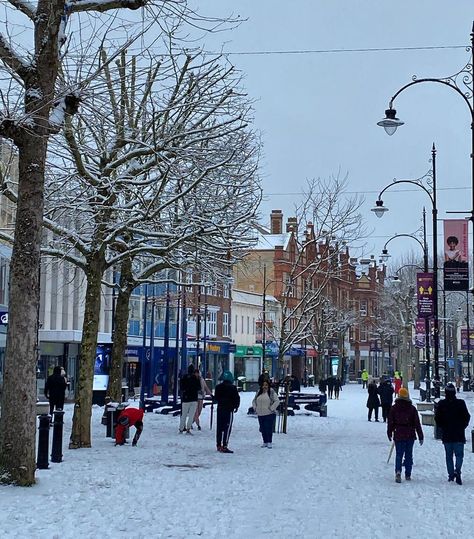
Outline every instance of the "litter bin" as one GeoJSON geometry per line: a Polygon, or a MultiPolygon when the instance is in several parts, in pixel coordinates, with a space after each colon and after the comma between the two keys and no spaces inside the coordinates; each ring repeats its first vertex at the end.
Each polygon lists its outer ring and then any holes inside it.
{"type": "MultiPolygon", "coordinates": [[[[121,404],[117,405],[117,403],[109,403],[106,408],[106,437],[115,438],[115,426],[116,426],[119,414],[128,406],[121,404]]],[[[127,429],[125,437],[128,438],[128,429],[127,429]]]]}

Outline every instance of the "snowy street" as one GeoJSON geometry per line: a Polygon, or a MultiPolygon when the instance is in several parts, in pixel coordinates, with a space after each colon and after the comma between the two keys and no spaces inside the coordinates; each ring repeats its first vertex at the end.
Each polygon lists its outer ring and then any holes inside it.
{"type": "MultiPolygon", "coordinates": [[[[344,385],[339,401],[329,400],[327,419],[301,411],[289,419],[287,435],[274,434],[273,449],[262,449],[257,418],[245,415],[254,393],[241,393],[242,405],[235,419],[229,447],[235,451],[234,455],[217,453],[215,449],[215,430],[209,431],[209,408],[201,415],[203,430],[191,436],[178,434],[178,417],[147,413],[144,420],[144,431],[137,448],[130,446],[114,447],[113,441],[105,437],[105,427],[100,424],[102,408],[93,407],[93,448],[73,451],[67,449],[73,405],[66,408],[63,462],[37,472],[38,484],[30,488],[0,487],[0,531],[2,538],[186,538],[190,537],[223,538],[312,538],[322,536],[330,538],[411,538],[472,537],[474,526],[474,456],[470,448],[472,420],[468,430],[463,472],[464,486],[447,482],[443,445],[433,438],[433,427],[424,427],[425,441],[423,446],[415,445],[412,483],[394,484],[394,458],[387,464],[390,444],[386,436],[386,424],[367,421],[366,392],[359,384],[344,385]]],[[[474,417],[474,395],[461,393],[466,399],[470,413],[474,417]]]]}

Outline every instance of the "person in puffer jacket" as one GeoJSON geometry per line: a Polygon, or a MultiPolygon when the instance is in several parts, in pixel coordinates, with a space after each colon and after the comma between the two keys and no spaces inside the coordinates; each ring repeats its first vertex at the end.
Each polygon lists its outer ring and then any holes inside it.
{"type": "Polygon", "coordinates": [[[268,381],[264,380],[259,390],[256,394],[252,402],[252,406],[258,417],[261,432],[263,440],[262,448],[272,448],[272,441],[273,427],[275,419],[276,411],[280,403],[277,393],[271,388],[268,381]]]}

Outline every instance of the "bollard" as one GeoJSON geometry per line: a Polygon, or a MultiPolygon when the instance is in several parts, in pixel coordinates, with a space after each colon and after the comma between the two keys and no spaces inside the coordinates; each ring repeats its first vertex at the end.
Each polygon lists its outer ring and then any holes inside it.
{"type": "Polygon", "coordinates": [[[106,407],[106,437],[111,438],[113,437],[114,431],[113,423],[114,421],[114,408],[112,407],[106,407]]]}
{"type": "Polygon", "coordinates": [[[64,424],[63,419],[64,415],[64,411],[60,409],[54,410],[53,435],[52,446],[51,461],[57,463],[62,462],[62,458],[63,456],[62,452],[63,430],[63,426],[64,424]]]}
{"type": "Polygon", "coordinates": [[[38,469],[48,469],[49,467],[48,455],[49,447],[49,440],[50,418],[49,414],[41,414],[39,417],[39,425],[38,430],[39,434],[38,439],[37,466],[38,469]]]}
{"type": "Polygon", "coordinates": [[[471,432],[471,437],[472,447],[472,451],[474,454],[474,427],[471,432]]]}

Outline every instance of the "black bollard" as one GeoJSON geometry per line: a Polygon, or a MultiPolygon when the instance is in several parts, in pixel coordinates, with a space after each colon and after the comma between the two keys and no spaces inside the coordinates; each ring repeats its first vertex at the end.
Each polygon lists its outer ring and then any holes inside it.
{"type": "Polygon", "coordinates": [[[64,421],[63,423],[64,411],[60,409],[54,411],[53,434],[52,446],[51,461],[57,463],[62,462],[62,456],[63,458],[62,449],[63,433],[63,429],[64,421]]]}
{"type": "Polygon", "coordinates": [[[48,469],[49,467],[48,455],[49,449],[49,440],[50,418],[49,414],[41,414],[39,417],[39,425],[38,430],[39,434],[38,439],[37,464],[37,469],[48,469]]]}
{"type": "Polygon", "coordinates": [[[472,449],[473,454],[474,452],[474,427],[471,432],[471,437],[472,449]]]}

